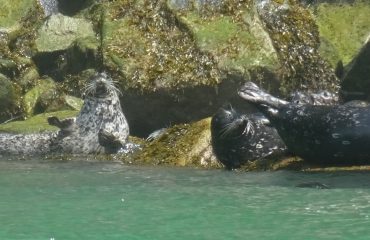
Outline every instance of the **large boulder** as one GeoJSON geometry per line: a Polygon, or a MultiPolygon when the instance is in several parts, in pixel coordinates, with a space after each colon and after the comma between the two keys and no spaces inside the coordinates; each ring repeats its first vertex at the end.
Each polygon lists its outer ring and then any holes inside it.
{"type": "Polygon", "coordinates": [[[333,69],[321,56],[319,52],[320,39],[318,27],[310,11],[294,1],[283,1],[265,0],[257,3],[257,10],[261,20],[264,24],[266,31],[268,32],[278,56],[280,64],[282,65],[281,84],[280,89],[283,95],[287,96],[294,91],[298,90],[303,91],[319,91],[324,89],[333,92],[337,92],[339,88],[339,80],[335,75],[333,69]]]}
{"type": "Polygon", "coordinates": [[[46,74],[51,76],[58,80],[64,79],[65,75],[69,73],[76,73],[87,68],[95,65],[95,57],[97,54],[98,43],[96,39],[96,35],[93,29],[93,25],[88,21],[84,19],[65,16],[61,14],[54,14],[49,17],[39,29],[35,41],[36,53],[33,58],[39,69],[41,75],[46,74]]]}

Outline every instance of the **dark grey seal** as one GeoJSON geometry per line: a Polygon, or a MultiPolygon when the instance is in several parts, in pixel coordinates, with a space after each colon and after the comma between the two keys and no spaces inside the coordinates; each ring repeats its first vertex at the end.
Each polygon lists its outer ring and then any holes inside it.
{"type": "Polygon", "coordinates": [[[119,91],[114,85],[113,81],[104,73],[100,73],[93,76],[85,89],[84,103],[81,110],[76,118],[61,120],[55,117],[48,118],[49,124],[56,126],[61,129],[57,132],[49,132],[37,134],[0,134],[0,154],[22,154],[29,155],[55,153],[82,154],[113,153],[117,152],[120,148],[126,144],[129,133],[129,127],[126,119],[122,111],[119,99],[119,91]],[[109,136],[108,141],[104,138],[109,136]]]}
{"type": "Polygon", "coordinates": [[[282,154],[286,149],[285,145],[274,128],[268,126],[268,121],[262,114],[240,114],[230,105],[226,105],[218,110],[212,118],[211,123],[211,138],[213,150],[218,160],[228,169],[235,169],[241,167],[244,163],[275,155],[282,154]]]}
{"type": "Polygon", "coordinates": [[[265,115],[276,129],[287,146],[289,151],[301,157],[306,161],[325,165],[342,164],[350,165],[359,164],[370,164],[370,107],[368,104],[350,103],[339,105],[319,105],[290,103],[279,99],[265,92],[249,81],[238,92],[240,96],[249,102],[255,104],[265,115]]]}

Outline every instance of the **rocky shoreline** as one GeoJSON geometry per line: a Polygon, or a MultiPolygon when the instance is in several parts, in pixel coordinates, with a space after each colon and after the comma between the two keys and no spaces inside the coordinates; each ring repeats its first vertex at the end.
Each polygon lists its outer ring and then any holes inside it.
{"type": "MultiPolygon", "coordinates": [[[[352,94],[348,99],[357,98],[368,100],[370,76],[368,67],[370,23],[365,13],[370,9],[370,4],[363,1],[319,1],[315,4],[309,4],[304,1],[251,0],[237,1],[159,1],[106,1],[80,0],[72,4],[67,1],[46,1],[30,0],[17,2],[6,0],[0,16],[0,119],[0,131],[23,133],[55,130],[46,124],[46,116],[70,117],[77,113],[82,103],[82,89],[89,77],[97,71],[104,70],[112,76],[122,93],[120,100],[129,123],[132,137],[143,145],[143,150],[138,154],[122,161],[127,163],[217,168],[221,167],[212,152],[210,130],[210,117],[227,101],[244,113],[256,111],[253,107],[244,103],[237,95],[237,88],[246,81],[253,80],[271,92],[285,98],[295,90],[312,92],[323,89],[334,92],[341,91],[352,94]],[[168,128],[160,137],[151,142],[143,141],[151,132],[164,127],[168,128]],[[343,64],[342,74],[335,76],[334,71],[339,59],[343,64]],[[26,121],[8,121],[12,119],[26,121]]],[[[302,160],[288,156],[283,159],[260,160],[243,166],[245,170],[275,170],[280,169],[315,170],[317,166],[306,166],[302,160]]],[[[369,167],[356,167],[357,171],[369,167]]]]}

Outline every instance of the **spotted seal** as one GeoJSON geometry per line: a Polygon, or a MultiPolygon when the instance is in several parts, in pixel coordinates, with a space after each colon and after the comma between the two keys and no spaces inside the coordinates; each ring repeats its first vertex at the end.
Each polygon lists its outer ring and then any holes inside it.
{"type": "Polygon", "coordinates": [[[105,73],[98,73],[91,78],[84,90],[84,103],[77,117],[63,120],[59,120],[56,116],[48,118],[49,125],[57,126],[60,130],[57,132],[50,132],[34,134],[0,134],[0,154],[26,154],[30,155],[39,154],[58,153],[81,154],[110,153],[115,153],[126,144],[129,133],[129,127],[126,119],[123,113],[119,99],[119,91],[115,86],[111,78],[105,73]]]}
{"type": "Polygon", "coordinates": [[[252,82],[247,82],[238,92],[239,96],[251,103],[255,104],[265,115],[276,129],[290,151],[301,157],[305,160],[309,162],[328,165],[333,164],[366,164],[370,163],[370,106],[367,104],[351,104],[323,105],[301,104],[291,103],[283,101],[267,93],[260,89],[252,82]]]}
{"type": "Polygon", "coordinates": [[[239,168],[242,164],[269,156],[283,153],[286,148],[284,143],[278,135],[276,130],[268,125],[268,120],[260,114],[240,114],[229,104],[220,108],[214,115],[211,120],[211,140],[213,150],[218,160],[228,169],[234,169],[239,168]]]}
{"type": "MultiPolygon", "coordinates": [[[[95,153],[114,153],[127,142],[129,134],[129,125],[122,111],[119,96],[119,91],[115,86],[111,78],[105,72],[94,75],[86,87],[84,93],[84,103],[75,121],[71,121],[65,126],[60,126],[60,129],[57,140],[51,144],[51,151],[70,153],[82,153],[86,154],[95,153]],[[106,137],[106,140],[101,140],[106,137]]],[[[61,125],[60,121],[54,121],[61,125]]]]}

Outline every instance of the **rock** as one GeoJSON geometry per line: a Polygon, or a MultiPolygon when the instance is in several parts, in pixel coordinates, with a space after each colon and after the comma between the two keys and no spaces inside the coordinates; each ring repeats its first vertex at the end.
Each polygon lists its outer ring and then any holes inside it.
{"type": "Polygon", "coordinates": [[[61,14],[56,14],[49,17],[45,22],[38,32],[38,36],[35,41],[36,47],[38,52],[53,52],[57,51],[66,50],[76,40],[80,38],[95,37],[95,34],[93,30],[92,24],[87,21],[83,19],[68,17],[61,14]]]}
{"type": "Polygon", "coordinates": [[[78,111],[61,111],[57,112],[53,112],[40,114],[30,117],[23,121],[15,121],[4,124],[0,124],[0,132],[5,132],[18,134],[19,133],[23,134],[43,132],[44,131],[54,131],[58,130],[57,128],[48,124],[47,119],[49,117],[55,116],[61,119],[63,119],[67,118],[74,117],[78,114],[78,111]]]}
{"type": "Polygon", "coordinates": [[[33,51],[32,49],[34,36],[36,25],[40,22],[44,15],[37,2],[37,0],[12,1],[0,0],[1,7],[0,12],[0,37],[0,73],[1,73],[12,79],[17,78],[25,72],[30,67],[34,67],[31,59],[33,51]]]}
{"type": "Polygon", "coordinates": [[[176,125],[170,128],[158,138],[151,142],[147,142],[143,147],[142,151],[135,155],[131,161],[135,164],[149,164],[156,165],[179,166],[208,167],[206,168],[214,167],[219,168],[222,166],[217,161],[213,154],[210,139],[211,137],[209,128],[210,126],[210,118],[209,118],[190,124],[186,124],[176,125]]]}
{"type": "Polygon", "coordinates": [[[142,137],[157,129],[173,124],[195,121],[210,116],[226,101],[230,101],[239,106],[241,102],[236,95],[236,89],[247,79],[251,77],[259,77],[268,76],[273,80],[268,82],[268,89],[275,88],[279,83],[274,73],[280,67],[269,37],[264,30],[251,4],[239,4],[229,1],[217,1],[207,2],[201,1],[193,7],[179,10],[178,5],[182,3],[161,0],[156,2],[148,1],[136,1],[131,2],[119,1],[109,3],[103,2],[84,11],[78,16],[84,16],[95,23],[95,28],[102,38],[103,69],[107,70],[119,84],[124,93],[121,98],[133,134],[142,137]],[[167,109],[162,110],[165,104],[167,109]]]}
{"type": "Polygon", "coordinates": [[[83,100],[79,98],[73,96],[65,95],[64,98],[66,106],[67,106],[72,110],[74,110],[79,111],[81,108],[83,104],[83,100]]]}
{"type": "Polygon", "coordinates": [[[370,19],[368,16],[370,9],[370,2],[366,1],[356,1],[350,4],[345,4],[352,1],[341,1],[341,3],[331,3],[333,4],[326,3],[318,4],[315,9],[316,21],[319,27],[320,36],[323,44],[320,47],[320,52],[330,63],[333,68],[335,67],[338,61],[342,60],[344,66],[350,63],[361,48],[370,32],[370,19]]]}
{"type": "Polygon", "coordinates": [[[35,41],[37,52],[33,58],[39,69],[41,75],[46,74],[52,76],[61,81],[67,73],[77,73],[89,67],[95,67],[95,60],[97,53],[98,43],[96,39],[92,24],[85,19],[68,17],[61,14],[56,14],[49,17],[43,25],[38,31],[38,35],[35,41]]]}
{"type": "Polygon", "coordinates": [[[280,89],[283,95],[286,96],[296,90],[303,91],[320,91],[324,89],[333,92],[337,92],[339,88],[339,80],[335,75],[333,69],[319,54],[319,47],[320,43],[318,27],[309,11],[293,1],[284,1],[262,0],[257,5],[257,9],[259,16],[271,38],[273,44],[278,55],[279,61],[282,66],[281,84],[280,89]]]}
{"type": "Polygon", "coordinates": [[[24,96],[24,104],[25,114],[28,118],[36,113],[40,113],[41,112],[40,108],[38,111],[37,106],[38,102],[39,102],[42,95],[48,95],[46,94],[56,95],[57,89],[56,91],[56,86],[53,80],[49,78],[47,79],[42,79],[39,84],[27,92],[24,96]]]}
{"type": "Polygon", "coordinates": [[[1,74],[0,75],[0,122],[3,122],[13,117],[17,114],[18,107],[19,107],[17,94],[16,91],[13,86],[12,82],[5,76],[1,74]]]}
{"type": "Polygon", "coordinates": [[[3,31],[9,32],[19,27],[19,23],[22,18],[36,5],[37,5],[37,1],[35,0],[16,0],[12,1],[6,0],[0,0],[0,6],[1,4],[0,13],[0,30],[3,31]]]}
{"type": "Polygon", "coordinates": [[[361,49],[355,58],[350,62],[346,68],[346,71],[343,78],[342,85],[342,89],[344,93],[344,97],[347,101],[351,100],[351,93],[353,98],[357,99],[361,98],[370,101],[370,38],[361,49]],[[355,96],[357,92],[357,97],[355,96]]]}
{"type": "Polygon", "coordinates": [[[186,24],[196,41],[197,45],[201,51],[211,53],[217,60],[218,69],[229,74],[234,73],[241,75],[245,74],[249,70],[255,67],[265,67],[271,70],[276,70],[279,66],[278,58],[268,34],[264,31],[263,26],[256,14],[253,7],[247,5],[243,8],[239,9],[240,13],[230,13],[226,15],[221,14],[215,11],[213,15],[209,17],[204,17],[195,11],[190,10],[186,12],[177,13],[180,20],[186,24]]]}
{"type": "Polygon", "coordinates": [[[38,81],[39,83],[25,94],[23,98],[23,103],[25,111],[25,116],[28,117],[45,112],[55,112],[63,110],[74,110],[79,111],[84,101],[79,98],[71,96],[61,93],[56,84],[50,77],[45,79],[39,79],[38,81]]]}
{"type": "Polygon", "coordinates": [[[17,83],[23,90],[28,91],[28,89],[30,89],[35,86],[40,78],[39,74],[36,68],[27,68],[17,79],[17,83]]]}

